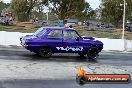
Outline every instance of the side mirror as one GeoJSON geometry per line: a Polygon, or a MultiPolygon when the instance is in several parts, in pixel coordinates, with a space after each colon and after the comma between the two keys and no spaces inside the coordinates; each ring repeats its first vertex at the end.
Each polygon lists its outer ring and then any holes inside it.
{"type": "Polygon", "coordinates": [[[78,37],[77,36],[76,41],[79,41],[80,39],[80,37],[78,37]]]}

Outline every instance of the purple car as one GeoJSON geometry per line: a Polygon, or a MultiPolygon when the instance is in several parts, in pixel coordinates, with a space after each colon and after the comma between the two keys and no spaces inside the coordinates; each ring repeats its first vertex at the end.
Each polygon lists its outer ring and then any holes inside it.
{"type": "Polygon", "coordinates": [[[92,37],[84,37],[80,36],[76,30],[72,28],[58,27],[41,27],[32,35],[28,35],[20,38],[21,44],[24,47],[32,52],[36,53],[36,54],[47,58],[51,56],[52,54],[57,53],[77,53],[81,56],[87,55],[88,59],[90,59],[92,60],[97,58],[98,54],[103,48],[103,43],[100,41],[96,40],[92,37]]]}

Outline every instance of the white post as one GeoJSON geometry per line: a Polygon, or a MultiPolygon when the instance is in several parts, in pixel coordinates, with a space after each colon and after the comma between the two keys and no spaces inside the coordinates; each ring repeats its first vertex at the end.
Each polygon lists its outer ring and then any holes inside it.
{"type": "Polygon", "coordinates": [[[122,35],[122,39],[124,39],[124,35],[125,27],[125,16],[126,10],[125,12],[126,8],[126,1],[124,0],[124,5],[123,18],[123,28],[122,35]]]}
{"type": "Polygon", "coordinates": [[[48,12],[48,10],[46,15],[47,17],[47,25],[48,23],[49,17],[48,12]]]}
{"type": "Polygon", "coordinates": [[[122,38],[124,46],[124,51],[126,51],[126,46],[125,35],[124,37],[125,33],[125,21],[126,9],[126,0],[124,0],[124,4],[123,17],[123,27],[122,34],[122,38]]]}

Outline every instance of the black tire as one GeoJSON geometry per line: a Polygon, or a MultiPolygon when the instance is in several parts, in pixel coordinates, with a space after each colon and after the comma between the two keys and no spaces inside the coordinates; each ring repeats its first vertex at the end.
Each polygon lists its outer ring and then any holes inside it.
{"type": "Polygon", "coordinates": [[[52,52],[51,48],[47,47],[43,47],[39,49],[39,55],[43,57],[47,58],[51,57],[52,53],[52,52]]]}
{"type": "Polygon", "coordinates": [[[83,57],[87,54],[79,53],[77,54],[81,56],[79,57],[83,57]]]}
{"type": "Polygon", "coordinates": [[[98,50],[96,47],[93,47],[89,48],[89,49],[87,53],[88,59],[92,60],[96,60],[98,56],[99,51],[98,50]]]}

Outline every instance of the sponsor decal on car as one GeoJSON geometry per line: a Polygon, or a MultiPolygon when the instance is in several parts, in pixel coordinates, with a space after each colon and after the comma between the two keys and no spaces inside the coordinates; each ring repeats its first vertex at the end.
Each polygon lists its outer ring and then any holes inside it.
{"type": "Polygon", "coordinates": [[[68,45],[65,49],[65,47],[57,47],[56,46],[57,50],[70,51],[70,50],[75,51],[83,51],[83,47],[68,47],[68,45]]]}

